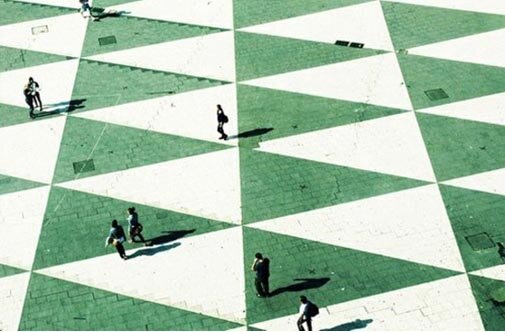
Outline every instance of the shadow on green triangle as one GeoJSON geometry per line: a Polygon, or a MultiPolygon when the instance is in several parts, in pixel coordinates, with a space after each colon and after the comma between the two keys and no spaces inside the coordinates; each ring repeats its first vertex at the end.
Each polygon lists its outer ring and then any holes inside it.
{"type": "Polygon", "coordinates": [[[501,280],[496,280],[472,275],[468,275],[480,314],[485,330],[500,331],[505,330],[505,305],[493,301],[493,294],[499,290],[504,288],[504,282],[501,280]]]}

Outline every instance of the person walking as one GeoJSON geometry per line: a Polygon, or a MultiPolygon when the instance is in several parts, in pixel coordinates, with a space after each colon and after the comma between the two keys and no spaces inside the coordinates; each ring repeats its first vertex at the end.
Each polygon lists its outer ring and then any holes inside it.
{"type": "Polygon", "coordinates": [[[269,278],[270,274],[269,269],[269,264],[270,262],[268,258],[263,258],[262,253],[256,253],[251,269],[253,271],[256,273],[255,278],[255,286],[258,297],[270,297],[269,288],[269,278]]]}
{"type": "Polygon", "coordinates": [[[138,215],[134,207],[131,207],[127,209],[127,215],[128,215],[127,219],[129,227],[129,232],[130,238],[129,242],[137,242],[134,237],[139,237],[141,242],[146,243],[145,239],[144,238],[141,233],[143,229],[142,223],[141,225],[138,220],[138,215]]]}
{"type": "Polygon", "coordinates": [[[108,238],[106,240],[106,246],[110,244],[112,244],[116,249],[121,258],[125,260],[129,258],[128,257],[125,252],[125,250],[123,244],[125,240],[125,234],[123,229],[121,225],[119,225],[117,220],[115,218],[112,222],[111,229],[110,229],[108,238]]]}
{"type": "Polygon", "coordinates": [[[300,302],[299,313],[300,315],[297,321],[297,326],[299,331],[305,331],[303,324],[306,323],[308,331],[312,331],[312,318],[319,314],[319,308],[313,303],[308,300],[306,296],[302,295],[300,298],[300,302]]]}
{"type": "Polygon", "coordinates": [[[25,101],[29,107],[29,114],[30,118],[34,119],[35,117],[34,113],[33,97],[30,91],[30,89],[28,85],[25,85],[24,90],[23,88],[23,93],[25,97],[25,101]]]}
{"type": "Polygon", "coordinates": [[[228,122],[229,120],[227,116],[225,114],[220,104],[218,104],[217,107],[217,116],[218,126],[217,130],[221,135],[222,136],[218,138],[221,139],[227,140],[228,136],[224,131],[224,127],[223,129],[224,124],[228,122]]]}
{"type": "Polygon", "coordinates": [[[39,107],[39,109],[41,112],[43,108],[41,100],[39,90],[40,92],[40,87],[38,83],[31,77],[30,76],[28,84],[30,91],[31,95],[33,96],[33,100],[35,105],[35,107],[39,107]]]}

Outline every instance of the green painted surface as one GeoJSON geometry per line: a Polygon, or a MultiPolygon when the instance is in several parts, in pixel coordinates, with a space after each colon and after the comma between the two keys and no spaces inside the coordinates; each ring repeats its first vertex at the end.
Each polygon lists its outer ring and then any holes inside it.
{"type": "Polygon", "coordinates": [[[242,216],[245,223],[269,219],[338,204],[350,201],[401,190],[426,184],[424,182],[377,173],[289,157],[249,150],[241,149],[240,154],[242,201],[242,216]]]}
{"type": "Polygon", "coordinates": [[[384,14],[395,49],[405,49],[461,37],[503,28],[505,27],[505,16],[442,8],[382,1],[381,2],[384,14]]]}
{"type": "Polygon", "coordinates": [[[123,17],[104,18],[104,24],[98,23],[89,24],[82,52],[82,56],[87,56],[143,46],[179,39],[194,37],[211,33],[223,31],[221,29],[177,23],[167,22],[134,17],[122,16],[123,17]],[[109,36],[115,36],[116,43],[100,46],[98,39],[109,36]]]}
{"type": "Polygon", "coordinates": [[[67,14],[75,13],[75,10],[71,9],[28,3],[9,0],[0,0],[0,25],[11,24],[26,21],[67,14]]]}
{"type": "Polygon", "coordinates": [[[23,190],[30,189],[42,186],[44,184],[23,179],[0,174],[0,194],[4,194],[23,190]]]}
{"type": "Polygon", "coordinates": [[[96,7],[106,7],[116,5],[123,4],[135,1],[137,0],[94,0],[93,2],[93,6],[96,7]]]}
{"type": "Polygon", "coordinates": [[[27,105],[26,109],[20,107],[2,104],[0,104],[0,127],[4,127],[23,123],[32,121],[29,116],[29,110],[27,105]]]}
{"type": "Polygon", "coordinates": [[[438,181],[446,180],[505,167],[505,127],[496,125],[432,115],[417,113],[417,119],[438,181]]]}
{"type": "Polygon", "coordinates": [[[124,296],[81,285],[36,274],[32,275],[20,325],[20,330],[225,330],[239,326],[238,324],[166,306],[124,296]]]}
{"type": "Polygon", "coordinates": [[[0,46],[0,72],[28,67],[35,66],[48,63],[60,61],[64,61],[67,57],[46,53],[36,52],[32,51],[0,46]]]}
{"type": "Polygon", "coordinates": [[[272,233],[244,227],[244,260],[246,276],[247,318],[250,324],[298,312],[300,295],[305,295],[320,307],[345,302],[355,299],[456,275],[458,273],[383,256],[272,233]],[[254,274],[250,269],[255,252],[260,252],[270,259],[270,287],[272,296],[268,298],[257,298],[254,286],[254,274]]]}
{"type": "MultiPolygon", "coordinates": [[[[104,248],[104,243],[109,231],[112,219],[117,219],[127,233],[126,209],[131,206],[135,207],[139,215],[139,219],[144,227],[143,235],[146,240],[156,242],[153,244],[173,243],[182,237],[187,237],[230,227],[230,224],[183,214],[133,203],[56,187],[52,187],[49,199],[33,269],[37,269],[113,253],[116,253],[113,247],[104,248]]],[[[141,247],[142,243],[125,243],[126,250],[141,247]]]]}
{"type": "Polygon", "coordinates": [[[83,110],[87,110],[104,107],[136,101],[160,97],[164,95],[205,88],[224,84],[224,82],[179,74],[156,71],[133,67],[117,65],[91,61],[81,61],[74,87],[72,99],[85,99],[83,110]]]}
{"type": "Polygon", "coordinates": [[[299,134],[311,131],[344,125],[400,113],[403,111],[367,104],[357,103],[282,91],[242,85],[237,85],[239,117],[239,129],[241,146],[256,146],[258,142],[299,134]]]}
{"type": "Polygon", "coordinates": [[[505,197],[503,196],[448,186],[441,184],[440,188],[449,218],[467,271],[473,271],[502,264],[504,263],[498,252],[498,247],[492,244],[500,241],[505,242],[505,234],[503,230],[505,227],[505,197]],[[493,245],[492,247],[480,250],[474,250],[467,238],[471,241],[474,236],[486,233],[492,241],[489,246],[493,245]]]}
{"type": "Polygon", "coordinates": [[[1,264],[0,265],[0,278],[9,276],[20,273],[24,272],[26,272],[22,270],[17,268],[1,264]]]}
{"type": "Polygon", "coordinates": [[[500,288],[504,287],[504,282],[499,280],[494,280],[486,278],[469,275],[469,279],[472,286],[472,290],[477,303],[482,321],[485,329],[493,331],[501,331],[505,330],[505,306],[493,302],[491,294],[500,288]]]}
{"type": "Polygon", "coordinates": [[[355,59],[374,55],[384,53],[383,51],[379,51],[367,49],[361,49],[337,46],[331,44],[301,40],[243,32],[235,32],[235,38],[236,70],[237,80],[242,81],[260,77],[267,76],[313,67],[355,59]]]}
{"type": "Polygon", "coordinates": [[[277,0],[234,0],[234,19],[236,28],[259,24],[268,22],[292,17],[341,7],[367,2],[369,0],[291,0],[287,1],[277,0]]]}
{"type": "Polygon", "coordinates": [[[408,90],[414,109],[421,109],[487,95],[505,91],[505,68],[466,63],[412,55],[398,55],[399,62],[408,90]],[[432,101],[426,95],[424,91],[442,88],[450,98],[441,99],[437,101],[432,101]]]}

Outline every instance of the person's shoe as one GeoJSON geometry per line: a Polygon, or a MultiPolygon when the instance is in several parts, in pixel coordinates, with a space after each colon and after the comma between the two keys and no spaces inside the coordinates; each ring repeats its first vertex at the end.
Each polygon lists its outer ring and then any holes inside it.
{"type": "Polygon", "coordinates": [[[133,240],[129,239],[131,240],[128,240],[128,243],[131,243],[129,244],[133,243],[133,240]]]}
{"type": "Polygon", "coordinates": [[[256,296],[261,298],[265,297],[262,295],[257,293],[256,296]]]}
{"type": "Polygon", "coordinates": [[[126,255],[122,257],[124,259],[122,260],[127,260],[128,259],[128,255],[127,257],[126,255]]]}
{"type": "Polygon", "coordinates": [[[223,136],[222,136],[217,139],[221,139],[220,140],[224,138],[223,136]]]}
{"type": "Polygon", "coordinates": [[[225,135],[224,138],[224,140],[227,140],[228,139],[228,135],[225,135]]]}

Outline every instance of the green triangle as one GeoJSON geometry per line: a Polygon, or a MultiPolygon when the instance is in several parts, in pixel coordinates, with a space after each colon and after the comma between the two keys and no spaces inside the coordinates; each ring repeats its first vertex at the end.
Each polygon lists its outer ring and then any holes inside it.
{"type": "Polygon", "coordinates": [[[242,214],[244,223],[254,222],[311,210],[378,195],[415,187],[425,184],[425,182],[361,170],[278,155],[245,149],[240,149],[240,156],[242,201],[242,214]]]}
{"type": "Polygon", "coordinates": [[[490,14],[425,6],[382,1],[381,2],[384,14],[395,49],[405,49],[457,38],[498,29],[505,27],[505,16],[490,14]]]}
{"type": "Polygon", "coordinates": [[[199,36],[215,32],[220,32],[225,30],[215,28],[179,23],[168,22],[128,16],[123,16],[108,20],[106,24],[89,24],[87,30],[82,52],[82,56],[88,56],[154,44],[174,40],[199,36]],[[115,41],[109,42],[100,38],[113,36],[115,41]]]}
{"type": "Polygon", "coordinates": [[[48,277],[34,273],[31,278],[24,306],[19,329],[24,330],[225,330],[240,326],[239,324],[159,304],[149,302],[70,282],[48,277]]]}
{"type": "Polygon", "coordinates": [[[258,142],[273,139],[300,134],[311,131],[349,124],[400,113],[404,111],[372,105],[339,100],[283,91],[243,85],[237,85],[237,89],[239,116],[239,137],[241,145],[256,146],[258,142]]]}
{"type": "Polygon", "coordinates": [[[81,60],[78,71],[74,87],[72,99],[85,99],[83,110],[87,110],[111,106],[136,101],[149,99],[171,94],[221,85],[225,83],[217,80],[197,77],[180,74],[157,71],[133,67],[111,64],[100,62],[81,60]]]}
{"type": "Polygon", "coordinates": [[[504,264],[498,253],[498,248],[495,243],[501,241],[505,242],[505,237],[503,231],[505,224],[505,196],[481,192],[444,185],[440,185],[441,192],[452,227],[454,233],[467,271],[473,271],[494,266],[504,264]]]}
{"type": "Polygon", "coordinates": [[[68,117],[63,136],[53,182],[57,183],[74,179],[78,176],[80,178],[156,163],[229,148],[230,146],[226,145],[145,130],[75,117],[68,117]],[[84,161],[93,159],[93,165],[84,161]],[[77,162],[83,162],[83,164],[73,164],[77,162]]]}
{"type": "Polygon", "coordinates": [[[31,3],[20,2],[11,0],[1,0],[0,5],[0,25],[4,25],[39,19],[66,14],[75,13],[75,10],[66,8],[42,5],[31,3]]]}
{"type": "Polygon", "coordinates": [[[457,275],[457,272],[374,254],[321,243],[244,227],[244,260],[246,279],[247,322],[251,324],[295,313],[299,295],[305,295],[320,307],[344,302],[457,275]],[[270,291],[272,296],[265,299],[257,297],[254,285],[254,274],[250,269],[255,252],[260,252],[271,260],[270,267],[270,291]],[[312,279],[307,282],[302,279],[312,279]]]}
{"type": "Polygon", "coordinates": [[[13,267],[1,264],[0,265],[0,278],[9,276],[21,273],[26,271],[13,267]]]}
{"type": "Polygon", "coordinates": [[[113,6],[126,3],[132,2],[138,0],[94,0],[93,3],[93,7],[97,7],[101,8],[106,7],[113,6]]]}
{"type": "Polygon", "coordinates": [[[461,177],[505,167],[505,127],[497,125],[426,114],[418,113],[417,118],[437,179],[441,181],[461,177]]]}
{"type": "MultiPolygon", "coordinates": [[[[50,194],[39,241],[33,269],[38,269],[113,253],[113,248],[104,249],[104,241],[108,234],[112,220],[117,219],[127,232],[126,209],[134,205],[138,213],[140,221],[144,227],[143,235],[147,241],[153,240],[155,244],[170,242],[182,237],[187,237],[227,228],[233,225],[216,221],[115,199],[57,187],[53,187],[50,194]]],[[[142,243],[126,243],[124,247],[128,250],[134,248],[141,247],[142,243]]]]}
{"type": "Polygon", "coordinates": [[[505,87],[503,83],[505,80],[505,68],[474,64],[413,55],[398,55],[399,63],[415,110],[421,109],[497,93],[505,91],[505,87]],[[435,100],[431,100],[425,91],[443,89],[448,97],[435,100]]]}
{"type": "Polygon", "coordinates": [[[28,122],[33,121],[29,116],[29,112],[28,107],[26,109],[21,107],[3,104],[0,104],[0,128],[9,126],[28,122]]]}
{"type": "Polygon", "coordinates": [[[28,67],[40,65],[53,62],[62,61],[66,59],[66,57],[58,55],[14,48],[2,46],[0,46],[0,72],[18,69],[28,67]]]}
{"type": "Polygon", "coordinates": [[[4,194],[39,187],[44,185],[44,184],[32,181],[0,174],[0,194],[4,194]]]}
{"type": "Polygon", "coordinates": [[[504,287],[503,281],[490,279],[471,275],[468,275],[472,288],[473,294],[475,298],[485,330],[490,331],[501,331],[505,330],[505,307],[501,304],[494,303],[492,299],[492,293],[504,287]]]}
{"type": "Polygon", "coordinates": [[[263,35],[237,31],[235,34],[235,45],[236,73],[238,81],[242,81],[260,77],[273,75],[297,70],[356,59],[384,53],[384,51],[343,47],[326,43],[263,35]],[[261,53],[254,50],[262,50],[261,53]]]}
{"type": "Polygon", "coordinates": [[[264,23],[277,20],[318,12],[341,7],[362,3],[370,0],[295,0],[283,1],[259,0],[233,0],[235,28],[237,28],[264,23]]]}

